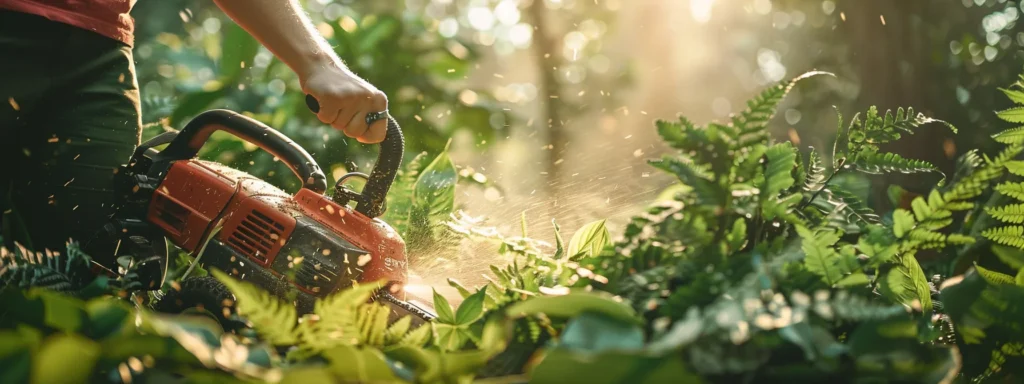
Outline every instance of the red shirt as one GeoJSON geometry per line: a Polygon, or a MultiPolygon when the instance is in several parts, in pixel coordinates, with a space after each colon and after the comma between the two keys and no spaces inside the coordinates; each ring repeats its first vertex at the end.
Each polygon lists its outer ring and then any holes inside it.
{"type": "Polygon", "coordinates": [[[0,0],[0,9],[11,10],[41,16],[54,21],[89,30],[122,42],[130,46],[133,44],[133,38],[134,22],[129,13],[136,0],[0,0]]]}

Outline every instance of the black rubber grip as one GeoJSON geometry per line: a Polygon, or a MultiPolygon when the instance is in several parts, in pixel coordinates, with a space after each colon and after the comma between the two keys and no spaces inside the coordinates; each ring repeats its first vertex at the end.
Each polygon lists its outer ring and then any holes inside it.
{"type": "Polygon", "coordinates": [[[322,194],[327,190],[326,177],[311,155],[300,146],[278,131],[252,118],[227,110],[216,109],[205,112],[195,117],[180,131],[167,148],[160,152],[158,161],[193,159],[213,132],[222,130],[253,144],[281,159],[302,182],[303,187],[322,194]]]}
{"type": "MultiPolygon", "coordinates": [[[[361,193],[362,198],[355,210],[371,218],[378,217],[384,213],[386,204],[386,197],[395,179],[404,157],[404,138],[400,127],[397,122],[384,111],[369,113],[366,118],[368,126],[377,120],[387,117],[387,129],[385,137],[381,143],[378,158],[361,193]]],[[[314,96],[306,94],[306,105],[313,113],[319,113],[320,105],[314,96]]]]}

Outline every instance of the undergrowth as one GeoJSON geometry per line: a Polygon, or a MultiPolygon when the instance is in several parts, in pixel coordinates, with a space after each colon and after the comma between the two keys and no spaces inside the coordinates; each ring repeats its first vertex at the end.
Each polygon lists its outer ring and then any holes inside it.
{"type": "MultiPolygon", "coordinates": [[[[767,129],[780,102],[797,83],[823,73],[811,73],[767,89],[727,122],[698,125],[685,118],[656,123],[658,133],[676,152],[651,162],[655,168],[679,178],[669,200],[659,201],[635,216],[614,240],[602,220],[586,225],[566,240],[555,225],[555,244],[549,249],[530,239],[524,223],[521,235],[506,236],[455,210],[454,191],[458,172],[444,153],[425,166],[419,156],[402,176],[405,187],[397,189],[389,220],[402,230],[413,254],[419,249],[447,249],[461,238],[491,242],[514,262],[492,267],[488,283],[476,288],[449,281],[466,299],[454,309],[442,295],[434,294],[435,321],[416,327],[408,317],[388,325],[386,308],[369,300],[377,284],[363,284],[319,300],[313,313],[299,317],[292,306],[243,281],[210,271],[232,289],[238,314],[247,320],[248,329],[228,333],[202,318],[156,314],[127,299],[116,280],[88,280],[78,272],[89,260],[72,243],[65,255],[30,255],[18,250],[4,252],[0,362],[2,382],[48,382],[57,375],[69,382],[102,381],[120,382],[177,375],[190,381],[355,382],[459,383],[485,379],[491,382],[685,383],[814,382],[1020,382],[1024,329],[1024,174],[1024,128],[1012,128],[993,136],[1003,147],[991,155],[970,151],[960,157],[954,174],[944,175],[932,164],[883,151],[884,145],[930,129],[956,129],[909,107],[884,112],[874,107],[839,121],[835,143],[828,153],[773,140],[767,129]],[[836,181],[842,174],[933,173],[937,184],[929,192],[913,198],[894,185],[891,196],[911,202],[891,212],[877,212],[836,181]]],[[[1024,82],[1003,90],[1015,106],[997,114],[1008,123],[1024,124],[1024,82]]]]}

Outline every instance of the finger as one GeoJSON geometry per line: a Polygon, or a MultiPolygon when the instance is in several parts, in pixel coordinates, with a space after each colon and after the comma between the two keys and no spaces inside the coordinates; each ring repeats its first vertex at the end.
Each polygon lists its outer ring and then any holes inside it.
{"type": "Polygon", "coordinates": [[[363,137],[366,133],[368,128],[366,124],[365,117],[367,113],[365,108],[360,108],[351,118],[348,124],[348,131],[351,137],[359,138],[363,137]]]}
{"type": "Polygon", "coordinates": [[[385,139],[387,131],[387,119],[375,121],[361,138],[357,138],[358,141],[362,143],[371,144],[380,143],[385,139]]]}
{"type": "Polygon", "coordinates": [[[358,114],[358,109],[354,108],[346,108],[343,113],[334,124],[335,128],[343,132],[346,136],[355,138],[356,136],[353,131],[353,127],[351,123],[355,115],[358,114]]]}
{"type": "Polygon", "coordinates": [[[372,99],[371,105],[373,113],[374,112],[384,111],[388,109],[388,101],[386,95],[382,92],[378,91],[372,99]]]}
{"type": "Polygon", "coordinates": [[[321,100],[320,110],[317,114],[318,119],[323,123],[327,124],[331,124],[338,119],[341,109],[332,104],[325,103],[321,100]]]}

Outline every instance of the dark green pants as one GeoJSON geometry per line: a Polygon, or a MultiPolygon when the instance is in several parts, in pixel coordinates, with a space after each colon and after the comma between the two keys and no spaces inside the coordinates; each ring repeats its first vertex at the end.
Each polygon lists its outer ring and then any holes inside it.
{"type": "MultiPolygon", "coordinates": [[[[9,246],[16,241],[39,252],[44,248],[62,252],[69,238],[86,244],[112,213],[111,206],[113,202],[112,179],[118,166],[127,162],[139,141],[141,130],[138,87],[130,47],[95,33],[51,21],[41,17],[0,10],[0,208],[3,212],[4,241],[9,246]]],[[[93,255],[99,260],[105,255],[93,255]]]]}

